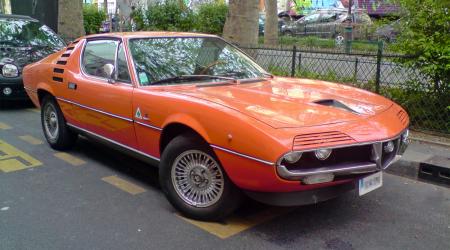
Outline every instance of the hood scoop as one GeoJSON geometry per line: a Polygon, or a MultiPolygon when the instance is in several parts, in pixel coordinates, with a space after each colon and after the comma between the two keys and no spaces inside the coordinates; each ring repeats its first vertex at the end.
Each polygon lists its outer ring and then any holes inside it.
{"type": "Polygon", "coordinates": [[[359,114],[358,112],[352,109],[346,105],[340,102],[333,99],[325,99],[321,100],[314,101],[312,102],[321,105],[338,108],[343,110],[357,114],[359,114]]]}

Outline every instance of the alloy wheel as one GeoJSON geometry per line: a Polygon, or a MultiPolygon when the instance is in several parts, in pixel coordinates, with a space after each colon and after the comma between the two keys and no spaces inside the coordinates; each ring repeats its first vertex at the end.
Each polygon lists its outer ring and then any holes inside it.
{"type": "Polygon", "coordinates": [[[224,175],[219,165],[210,155],[198,150],[188,150],[179,155],[175,160],[172,166],[171,171],[172,184],[179,197],[186,203],[195,207],[208,207],[213,205],[221,198],[224,188],[224,175]]]}

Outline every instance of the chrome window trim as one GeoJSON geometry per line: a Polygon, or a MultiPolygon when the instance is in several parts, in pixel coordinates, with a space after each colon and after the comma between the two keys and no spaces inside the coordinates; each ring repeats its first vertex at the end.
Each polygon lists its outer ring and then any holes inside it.
{"type": "MultiPolygon", "coordinates": [[[[139,80],[134,61],[130,48],[130,40],[145,39],[154,39],[175,38],[173,39],[180,38],[215,38],[221,40],[230,46],[236,49],[243,54],[258,67],[259,70],[266,74],[270,74],[261,66],[248,54],[240,48],[234,44],[229,42],[223,38],[218,36],[212,35],[208,35],[200,34],[200,35],[170,36],[135,36],[127,38],[127,48],[133,69],[132,71],[135,76],[136,82],[136,86],[141,87],[160,87],[166,85],[141,85],[139,80]]],[[[236,79],[239,81],[260,79],[258,78],[248,78],[246,79],[236,79]]],[[[171,85],[172,86],[177,86],[181,84],[171,85]]]]}
{"type": "Polygon", "coordinates": [[[76,129],[99,138],[108,142],[112,143],[129,150],[144,156],[157,161],[161,161],[159,160],[161,159],[156,157],[143,152],[131,147],[118,142],[100,135],[96,133],[90,131],[79,127],[70,123],[67,123],[68,126],[76,129]]]}
{"type": "Polygon", "coordinates": [[[117,50],[115,62],[116,65],[115,66],[117,70],[115,70],[115,77],[117,82],[133,85],[131,75],[131,73],[128,62],[128,58],[126,52],[126,47],[122,38],[117,47],[117,50]],[[122,47],[124,55],[130,81],[126,82],[127,81],[118,81],[118,58],[119,48],[122,44],[122,47]]]}
{"type": "Polygon", "coordinates": [[[228,149],[212,144],[210,144],[211,147],[215,149],[216,149],[229,153],[239,156],[256,161],[264,164],[272,166],[276,164],[275,163],[267,161],[254,157],[241,153],[228,149]]]}
{"type": "MultiPolygon", "coordinates": [[[[81,51],[79,59],[79,65],[80,71],[82,75],[83,76],[89,79],[90,78],[91,79],[105,81],[105,84],[111,84],[120,83],[134,87],[132,81],[128,82],[119,81],[118,82],[116,78],[114,83],[109,83],[109,79],[107,78],[96,76],[91,75],[86,72],[84,68],[83,62],[83,58],[87,43],[91,41],[116,41],[117,43],[114,57],[115,63],[114,67],[116,68],[118,52],[118,48],[121,43],[123,43],[123,38],[113,37],[101,37],[99,38],[87,39],[83,39],[82,51],[81,51]]],[[[130,71],[128,65],[128,58],[126,57],[128,70],[130,74],[130,71]]],[[[125,45],[124,48],[125,50],[125,45]]],[[[131,79],[131,74],[130,77],[131,79]]]]}
{"type": "Polygon", "coordinates": [[[64,102],[68,103],[84,108],[90,110],[106,115],[116,118],[124,120],[129,122],[133,122],[135,120],[125,117],[124,117],[117,115],[104,111],[97,109],[84,105],[74,102],[70,100],[64,99],[66,98],[56,97],[56,99],[61,101],[64,102]]]}

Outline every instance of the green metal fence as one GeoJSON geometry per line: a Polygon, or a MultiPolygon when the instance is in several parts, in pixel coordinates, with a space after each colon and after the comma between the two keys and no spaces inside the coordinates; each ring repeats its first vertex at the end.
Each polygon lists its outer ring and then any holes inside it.
{"type": "Polygon", "coordinates": [[[291,48],[275,48],[240,46],[243,50],[268,71],[276,75],[317,79],[344,83],[378,93],[395,101],[404,107],[409,113],[411,120],[411,127],[417,130],[436,132],[446,136],[450,135],[450,88],[439,88],[416,69],[404,67],[398,61],[405,56],[383,53],[383,43],[379,42],[375,51],[368,52],[353,50],[349,53],[345,53],[345,49],[323,50],[292,46],[291,48]]]}

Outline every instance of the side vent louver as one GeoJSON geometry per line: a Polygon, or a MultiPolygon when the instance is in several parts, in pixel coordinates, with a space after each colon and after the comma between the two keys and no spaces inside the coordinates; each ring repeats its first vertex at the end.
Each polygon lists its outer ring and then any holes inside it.
{"type": "Polygon", "coordinates": [[[301,150],[309,148],[324,147],[334,145],[353,143],[357,142],[353,138],[344,133],[337,131],[331,131],[329,132],[313,133],[297,135],[294,139],[293,146],[293,150],[301,150]]]}
{"type": "Polygon", "coordinates": [[[66,65],[67,63],[67,61],[58,60],[57,63],[57,64],[62,65],[66,65]]]}
{"type": "Polygon", "coordinates": [[[54,68],[53,72],[56,73],[64,73],[64,69],[58,68],[54,68]]]}
{"type": "Polygon", "coordinates": [[[59,77],[53,77],[53,79],[54,81],[62,83],[63,82],[63,78],[59,77]]]}

